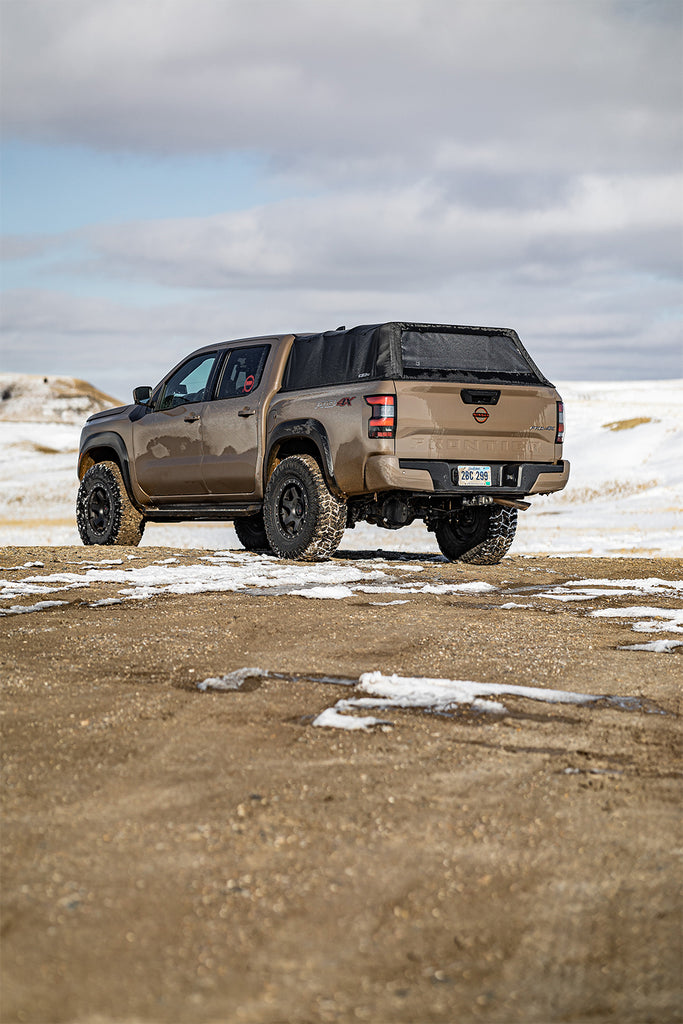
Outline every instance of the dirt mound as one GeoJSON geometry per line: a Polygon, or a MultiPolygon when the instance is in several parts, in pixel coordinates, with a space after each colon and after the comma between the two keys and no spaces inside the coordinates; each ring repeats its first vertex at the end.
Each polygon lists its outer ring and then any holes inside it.
{"type": "Polygon", "coordinates": [[[118,400],[102,392],[83,380],[69,377],[5,373],[0,375],[0,421],[79,423],[95,412],[122,405],[118,400]]]}

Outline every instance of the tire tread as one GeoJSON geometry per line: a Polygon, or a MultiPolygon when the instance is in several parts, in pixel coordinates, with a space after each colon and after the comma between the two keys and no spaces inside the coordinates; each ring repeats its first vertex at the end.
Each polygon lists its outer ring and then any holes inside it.
{"type": "Polygon", "coordinates": [[[76,505],[76,520],[80,536],[85,545],[97,545],[138,546],[141,540],[144,532],[145,519],[132,504],[128,495],[119,466],[111,461],[103,461],[92,466],[85,474],[79,488],[76,505]],[[86,508],[87,495],[94,480],[107,487],[113,500],[113,517],[110,530],[105,539],[100,540],[94,539],[89,530],[86,508]]]}
{"type": "Polygon", "coordinates": [[[321,469],[315,458],[308,454],[290,455],[277,465],[270,478],[266,491],[264,506],[264,524],[272,551],[280,557],[308,561],[321,561],[329,559],[338,548],[346,528],[347,518],[346,503],[329,490],[321,469]],[[282,543],[274,521],[278,512],[274,507],[274,493],[279,479],[287,473],[295,473],[304,481],[308,478],[317,511],[315,526],[311,537],[305,544],[293,547],[289,551],[282,543]]]}

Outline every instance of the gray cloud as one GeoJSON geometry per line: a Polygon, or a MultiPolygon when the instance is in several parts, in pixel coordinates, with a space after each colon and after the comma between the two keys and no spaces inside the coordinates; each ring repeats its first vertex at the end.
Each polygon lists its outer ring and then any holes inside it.
{"type": "Polygon", "coordinates": [[[39,257],[62,248],[64,243],[63,237],[50,235],[39,236],[5,235],[0,240],[0,259],[8,262],[39,257]]]}
{"type": "Polygon", "coordinates": [[[17,368],[28,350],[41,370],[86,376],[119,393],[158,376],[186,351],[213,338],[402,318],[516,326],[548,374],[562,378],[682,375],[679,325],[682,120],[680,109],[681,7],[667,0],[555,0],[548,4],[519,0],[286,0],[107,0],[4,0],[2,6],[3,115],[6,135],[117,152],[186,153],[201,151],[256,152],[266,158],[270,174],[300,185],[301,197],[203,218],[97,225],[62,237],[11,240],[10,257],[42,253],[71,280],[78,274],[91,291],[99,283],[169,288],[169,302],[137,305],[40,290],[11,293],[4,305],[6,356],[17,368]]]}
{"type": "Polygon", "coordinates": [[[531,212],[526,206],[478,205],[450,201],[428,184],[393,190],[338,191],[308,199],[288,200],[245,211],[202,218],[146,222],[94,228],[82,234],[96,253],[89,270],[169,286],[219,289],[256,287],[329,288],[331,282],[357,291],[399,287],[415,292],[451,282],[454,276],[504,272],[511,278],[576,281],[595,272],[638,271],[665,277],[680,274],[680,225],[671,218],[683,186],[683,175],[616,179],[593,176],[582,176],[562,195],[531,212]]]}
{"type": "Polygon", "coordinates": [[[658,17],[676,4],[625,5],[602,0],[542,4],[507,0],[388,0],[332,2],[290,0],[286,3],[167,0],[60,0],[59,4],[31,0],[3,3],[4,120],[8,129],[30,138],[81,143],[102,147],[169,152],[202,149],[254,149],[270,153],[275,167],[319,174],[363,177],[375,160],[395,174],[431,173],[433,162],[478,164],[508,171],[560,167],[605,171],[627,160],[633,169],[661,170],[682,144],[678,105],[680,21],[658,17]]]}

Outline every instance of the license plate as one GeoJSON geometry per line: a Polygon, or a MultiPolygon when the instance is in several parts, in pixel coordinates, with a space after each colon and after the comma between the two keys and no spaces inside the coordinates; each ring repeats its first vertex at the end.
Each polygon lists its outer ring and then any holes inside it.
{"type": "Polygon", "coordinates": [[[491,467],[481,465],[477,466],[457,466],[459,486],[485,486],[487,487],[492,485],[491,474],[491,467]]]}

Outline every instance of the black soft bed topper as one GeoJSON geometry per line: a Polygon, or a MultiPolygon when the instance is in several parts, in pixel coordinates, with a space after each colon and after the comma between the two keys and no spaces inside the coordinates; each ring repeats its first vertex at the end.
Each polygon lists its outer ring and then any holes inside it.
{"type": "Polygon", "coordinates": [[[533,362],[514,329],[399,322],[391,322],[383,324],[366,325],[314,334],[302,334],[295,337],[281,389],[287,391],[377,379],[412,379],[458,381],[469,383],[510,383],[551,385],[533,362]]]}

